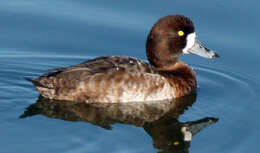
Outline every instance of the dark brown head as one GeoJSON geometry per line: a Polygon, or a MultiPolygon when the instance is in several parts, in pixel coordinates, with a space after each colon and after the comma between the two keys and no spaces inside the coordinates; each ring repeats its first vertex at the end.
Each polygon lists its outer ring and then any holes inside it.
{"type": "Polygon", "coordinates": [[[170,15],[160,19],[153,27],[150,32],[147,39],[146,48],[147,55],[149,62],[153,65],[157,67],[161,67],[173,65],[177,60],[179,55],[183,53],[187,54],[191,53],[199,55],[206,58],[215,58],[219,56],[217,54],[202,46],[196,38],[195,29],[192,21],[188,18],[182,15],[170,15]]]}

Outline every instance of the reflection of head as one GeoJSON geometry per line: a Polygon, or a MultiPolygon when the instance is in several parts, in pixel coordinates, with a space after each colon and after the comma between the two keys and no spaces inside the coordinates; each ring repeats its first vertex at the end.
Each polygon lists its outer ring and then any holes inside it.
{"type": "Polygon", "coordinates": [[[158,149],[163,150],[163,152],[174,151],[188,152],[189,144],[191,142],[187,141],[184,141],[184,135],[181,131],[182,125],[183,124],[179,123],[177,119],[172,119],[171,121],[169,120],[162,121],[149,124],[144,127],[144,128],[146,131],[152,138],[154,142],[153,143],[154,147],[158,149]]]}
{"type": "Polygon", "coordinates": [[[148,124],[145,125],[144,128],[148,134],[152,137],[154,143],[154,147],[160,150],[164,153],[170,152],[179,153],[188,153],[188,150],[193,136],[206,127],[216,122],[218,120],[215,118],[206,118],[196,121],[183,123],[174,118],[170,118],[169,116],[167,117],[152,123],[148,124]]]}

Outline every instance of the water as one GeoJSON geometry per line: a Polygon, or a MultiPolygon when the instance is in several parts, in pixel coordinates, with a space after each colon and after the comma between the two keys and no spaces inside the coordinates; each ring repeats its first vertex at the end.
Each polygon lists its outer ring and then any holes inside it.
{"type": "Polygon", "coordinates": [[[179,152],[188,152],[228,153],[232,152],[241,153],[247,152],[254,153],[258,152],[258,142],[260,123],[258,119],[260,113],[259,94],[260,74],[258,70],[260,52],[257,32],[260,25],[259,19],[259,2],[252,0],[244,2],[214,0],[216,1],[151,1],[147,2],[133,1],[125,1],[109,2],[104,0],[96,1],[80,1],[66,0],[62,1],[52,0],[41,1],[37,0],[2,0],[0,7],[0,106],[0,153],[33,153],[56,152],[77,153],[86,152],[90,153],[107,152],[136,152],[141,153],[167,151],[178,140],[179,152]],[[197,74],[199,86],[196,96],[189,99],[184,100],[188,105],[176,105],[181,102],[156,104],[149,106],[139,106],[135,113],[132,106],[107,106],[116,114],[110,114],[104,106],[61,104],[40,99],[38,101],[38,94],[30,83],[21,78],[25,76],[37,77],[48,69],[72,65],[94,57],[106,55],[127,55],[145,59],[145,43],[146,37],[153,23],[160,17],[174,13],[184,14],[194,21],[199,39],[208,47],[218,52],[221,57],[215,60],[207,60],[191,55],[180,56],[182,60],[192,66],[197,74]],[[197,131],[192,131],[195,135],[190,143],[183,143],[180,138],[180,130],[183,126],[196,127],[197,131]],[[125,112],[126,108],[132,108],[125,112]],[[89,114],[93,115],[91,119],[89,114]]]}

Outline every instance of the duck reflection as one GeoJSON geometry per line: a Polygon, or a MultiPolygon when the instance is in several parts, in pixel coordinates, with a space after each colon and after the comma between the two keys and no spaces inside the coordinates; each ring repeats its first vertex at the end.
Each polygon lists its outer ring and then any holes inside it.
{"type": "Polygon", "coordinates": [[[178,117],[194,103],[196,99],[196,94],[194,94],[184,97],[172,100],[167,100],[158,102],[144,103],[120,103],[116,104],[96,103],[89,104],[85,103],[73,103],[71,102],[50,100],[39,96],[39,98],[35,104],[30,105],[20,117],[20,118],[24,118],[39,114],[52,118],[55,118],[70,121],[85,121],[104,128],[107,129],[112,129],[111,125],[115,123],[129,124],[144,128],[145,131],[150,135],[153,140],[153,146],[161,151],[159,153],[166,153],[170,152],[179,153],[187,153],[193,136],[206,127],[217,122],[218,118],[211,118],[207,117],[196,121],[182,122],[178,121],[178,117]]]}

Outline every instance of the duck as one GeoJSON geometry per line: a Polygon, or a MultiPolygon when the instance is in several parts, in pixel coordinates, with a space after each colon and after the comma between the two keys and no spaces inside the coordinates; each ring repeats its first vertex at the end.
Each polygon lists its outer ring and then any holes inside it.
{"type": "Polygon", "coordinates": [[[196,75],[193,69],[179,59],[178,56],[182,54],[195,54],[205,58],[212,59],[219,57],[219,55],[211,50],[203,46],[198,40],[195,31],[194,23],[186,16],[177,14],[173,14],[161,18],[155,23],[147,37],[146,46],[146,53],[148,62],[129,56],[103,56],[88,60],[79,64],[67,67],[59,68],[54,69],[36,78],[31,78],[26,80],[31,81],[42,97],[50,99],[75,102],[98,103],[144,102],[165,100],[166,99],[174,99],[188,95],[196,91],[197,85],[196,75]]]}

